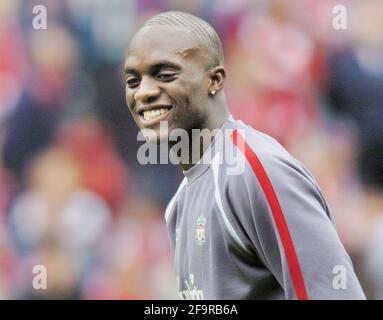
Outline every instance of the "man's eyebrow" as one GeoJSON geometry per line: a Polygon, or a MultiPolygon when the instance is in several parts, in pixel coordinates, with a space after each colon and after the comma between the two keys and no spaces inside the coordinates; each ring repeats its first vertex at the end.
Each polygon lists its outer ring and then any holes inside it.
{"type": "Polygon", "coordinates": [[[127,74],[138,74],[138,71],[136,69],[125,66],[124,67],[123,73],[126,75],[127,74]]]}
{"type": "MultiPolygon", "coordinates": [[[[180,70],[183,68],[179,65],[171,62],[166,61],[162,61],[157,63],[156,63],[150,67],[150,71],[153,72],[157,72],[162,69],[171,69],[180,70]]],[[[124,67],[123,73],[126,75],[127,74],[132,74],[137,75],[140,73],[135,69],[131,67],[125,66],[124,67]]]]}
{"type": "Polygon", "coordinates": [[[155,64],[150,68],[153,73],[154,70],[154,72],[158,71],[162,69],[172,69],[179,70],[183,69],[177,64],[170,62],[166,61],[162,61],[155,64]]]}

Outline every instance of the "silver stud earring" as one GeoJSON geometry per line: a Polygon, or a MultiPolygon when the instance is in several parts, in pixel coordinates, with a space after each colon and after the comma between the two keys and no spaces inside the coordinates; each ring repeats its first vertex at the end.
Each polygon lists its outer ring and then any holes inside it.
{"type": "Polygon", "coordinates": [[[213,90],[209,93],[213,96],[217,93],[215,92],[217,91],[213,90]]]}

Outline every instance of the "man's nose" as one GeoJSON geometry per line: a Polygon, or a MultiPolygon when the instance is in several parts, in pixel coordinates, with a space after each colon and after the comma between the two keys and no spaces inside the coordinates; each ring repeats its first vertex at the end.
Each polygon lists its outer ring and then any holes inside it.
{"type": "Polygon", "coordinates": [[[136,102],[141,103],[150,103],[154,101],[159,97],[160,93],[160,88],[156,85],[154,80],[152,79],[148,79],[147,77],[143,77],[139,86],[139,87],[134,96],[136,102]]]}

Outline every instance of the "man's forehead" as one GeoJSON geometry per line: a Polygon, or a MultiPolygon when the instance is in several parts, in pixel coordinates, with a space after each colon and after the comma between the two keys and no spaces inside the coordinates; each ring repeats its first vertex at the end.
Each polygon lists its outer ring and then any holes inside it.
{"type": "Polygon", "coordinates": [[[148,26],[139,30],[130,42],[126,56],[127,61],[130,60],[136,60],[137,58],[148,57],[156,57],[160,59],[171,56],[178,58],[184,58],[193,57],[201,51],[201,47],[196,38],[192,35],[188,29],[176,26],[148,26]]]}
{"type": "Polygon", "coordinates": [[[141,28],[132,39],[128,48],[128,54],[133,53],[140,52],[144,50],[154,50],[167,52],[171,53],[188,48],[198,46],[198,41],[187,28],[176,26],[169,26],[154,25],[141,28]]]}

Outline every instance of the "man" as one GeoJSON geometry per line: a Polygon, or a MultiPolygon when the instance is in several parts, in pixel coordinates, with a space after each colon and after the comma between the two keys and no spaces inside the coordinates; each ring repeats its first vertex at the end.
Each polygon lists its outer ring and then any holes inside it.
{"type": "Polygon", "coordinates": [[[315,180],[306,169],[272,138],[255,130],[232,118],[228,110],[223,89],[226,75],[223,65],[222,47],[218,35],[208,23],[194,16],[181,12],[166,12],[150,18],[134,36],[127,51],[124,72],[126,83],[126,100],[133,117],[140,129],[150,129],[152,134],[146,136],[150,142],[167,143],[175,130],[182,129],[189,133],[194,129],[218,130],[209,146],[203,146],[201,137],[190,137],[189,143],[194,157],[197,153],[199,161],[189,161],[191,157],[184,157],[181,163],[185,178],[167,208],[165,215],[174,251],[179,293],[184,299],[365,299],[349,258],[338,237],[330,218],[330,212],[315,180]],[[225,149],[232,150],[242,171],[230,171],[225,149]],[[161,123],[167,123],[167,130],[162,130],[161,123]],[[204,161],[210,154],[212,161],[204,161]]]}

